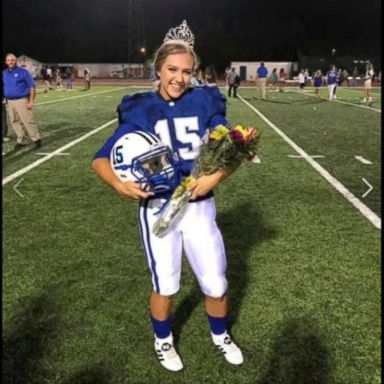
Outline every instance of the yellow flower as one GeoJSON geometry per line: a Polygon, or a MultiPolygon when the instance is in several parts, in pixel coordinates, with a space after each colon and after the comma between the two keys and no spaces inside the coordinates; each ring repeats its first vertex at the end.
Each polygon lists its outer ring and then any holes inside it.
{"type": "Polygon", "coordinates": [[[189,184],[190,184],[196,180],[191,176],[187,176],[189,177],[183,177],[182,181],[181,182],[181,186],[185,188],[187,188],[189,184]]]}
{"type": "Polygon", "coordinates": [[[209,139],[216,140],[221,139],[219,138],[223,135],[221,134],[220,133],[216,131],[212,131],[209,135],[209,139]]]}
{"type": "Polygon", "coordinates": [[[221,125],[217,125],[215,128],[215,130],[223,134],[229,133],[228,132],[228,128],[226,126],[219,124],[221,125]]]}
{"type": "Polygon", "coordinates": [[[209,138],[214,140],[218,140],[219,139],[223,136],[227,134],[228,134],[228,128],[223,125],[217,125],[211,133],[210,132],[209,138]]]}

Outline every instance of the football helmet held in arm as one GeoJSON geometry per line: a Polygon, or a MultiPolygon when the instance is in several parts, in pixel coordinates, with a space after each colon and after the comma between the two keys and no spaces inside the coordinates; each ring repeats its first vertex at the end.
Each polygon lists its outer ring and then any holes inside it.
{"type": "Polygon", "coordinates": [[[168,146],[162,143],[156,135],[145,131],[137,131],[139,130],[125,134],[117,140],[112,149],[110,157],[110,163],[114,173],[118,176],[121,181],[133,181],[148,186],[150,190],[156,195],[171,192],[178,184],[180,180],[177,163],[168,146]]]}

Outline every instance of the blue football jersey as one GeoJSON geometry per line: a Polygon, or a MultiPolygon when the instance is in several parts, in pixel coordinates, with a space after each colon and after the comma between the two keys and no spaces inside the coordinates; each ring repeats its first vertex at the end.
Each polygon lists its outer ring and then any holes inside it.
{"type": "Polygon", "coordinates": [[[136,130],[148,131],[159,136],[162,142],[170,147],[179,160],[183,175],[188,175],[191,170],[193,163],[199,152],[203,137],[208,130],[219,124],[229,124],[225,118],[226,110],[226,99],[217,87],[202,87],[190,88],[180,97],[176,99],[164,100],[158,93],[151,91],[124,96],[117,109],[119,125],[115,131],[95,154],[94,158],[105,157],[109,158],[114,144],[123,134],[136,130]]]}
{"type": "Polygon", "coordinates": [[[336,72],[332,71],[328,71],[327,76],[327,81],[328,85],[331,85],[336,83],[336,74],[337,76],[336,72]]]}

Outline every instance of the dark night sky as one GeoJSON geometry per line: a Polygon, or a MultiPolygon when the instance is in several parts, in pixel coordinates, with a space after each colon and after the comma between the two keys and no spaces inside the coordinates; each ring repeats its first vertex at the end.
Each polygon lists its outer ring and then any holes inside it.
{"type": "MultiPolygon", "coordinates": [[[[194,0],[142,0],[145,38],[149,58],[168,30],[186,18],[194,34],[196,51],[204,64],[213,64],[221,68],[233,61],[272,61],[295,60],[298,46],[305,53],[319,56],[327,55],[332,47],[336,47],[339,55],[354,55],[381,56],[381,0],[353,0],[194,0]]],[[[44,62],[127,62],[129,34],[129,0],[2,0],[3,28],[2,34],[3,54],[10,51],[17,55],[24,54],[44,62]]],[[[139,54],[132,54],[133,62],[142,59],[139,54]]]]}

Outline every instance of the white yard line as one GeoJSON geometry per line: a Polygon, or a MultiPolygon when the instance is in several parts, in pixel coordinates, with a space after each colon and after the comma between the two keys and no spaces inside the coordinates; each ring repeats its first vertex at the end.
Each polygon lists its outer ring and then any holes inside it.
{"type": "MultiPolygon", "coordinates": [[[[48,101],[47,102],[35,103],[34,106],[38,106],[48,104],[56,103],[79,98],[87,97],[95,95],[100,94],[111,92],[124,89],[121,87],[119,88],[115,88],[108,90],[103,91],[95,93],[89,93],[84,95],[80,95],[66,98],[48,101]]],[[[6,154],[12,151],[6,151],[8,152],[4,152],[3,151],[2,156],[8,155],[6,154]]],[[[7,109],[8,111],[8,107],[7,105],[7,109]]]]}
{"type": "Polygon", "coordinates": [[[35,105],[33,106],[38,106],[42,105],[55,103],[70,100],[87,97],[101,94],[105,93],[112,92],[119,90],[124,90],[123,86],[119,88],[115,88],[108,90],[80,95],[70,97],[59,99],[43,102],[33,104],[35,105]]]}
{"type": "Polygon", "coordinates": [[[282,131],[257,109],[238,94],[239,99],[249,107],[279,135],[316,170],[338,191],[354,206],[360,211],[362,215],[368,219],[375,227],[381,230],[381,218],[376,215],[371,209],[362,202],[324,168],[312,158],[282,131]]]}
{"type": "Polygon", "coordinates": [[[2,181],[3,186],[20,176],[33,169],[45,162],[49,160],[53,157],[63,152],[69,148],[75,145],[93,135],[105,128],[117,122],[116,118],[100,126],[84,135],[69,143],[48,154],[42,158],[17,171],[10,175],[5,177],[2,181]]]}
{"type": "MultiPolygon", "coordinates": [[[[379,109],[371,107],[365,105],[361,105],[353,103],[342,101],[338,99],[335,99],[330,102],[335,102],[361,108],[371,110],[376,112],[381,113],[381,109],[379,109]]],[[[307,93],[303,93],[299,91],[291,90],[290,90],[287,92],[295,93],[308,96],[318,98],[316,97],[318,96],[307,93]]],[[[330,101],[328,97],[318,97],[321,99],[325,100],[330,101]]]]}
{"type": "Polygon", "coordinates": [[[372,162],[367,159],[366,160],[363,156],[357,155],[355,155],[354,158],[364,164],[372,164],[372,162]]]}
{"type": "MultiPolygon", "coordinates": [[[[312,158],[323,158],[326,156],[322,155],[308,155],[312,158]]],[[[304,158],[300,155],[288,155],[288,157],[293,158],[304,158]]]]}
{"type": "MultiPolygon", "coordinates": [[[[363,88],[359,89],[361,90],[355,89],[354,89],[347,87],[340,87],[341,90],[349,91],[359,93],[363,98],[363,88]]],[[[373,87],[370,89],[380,89],[380,87],[373,87]]],[[[377,93],[371,93],[374,95],[380,95],[377,93]]]]}

